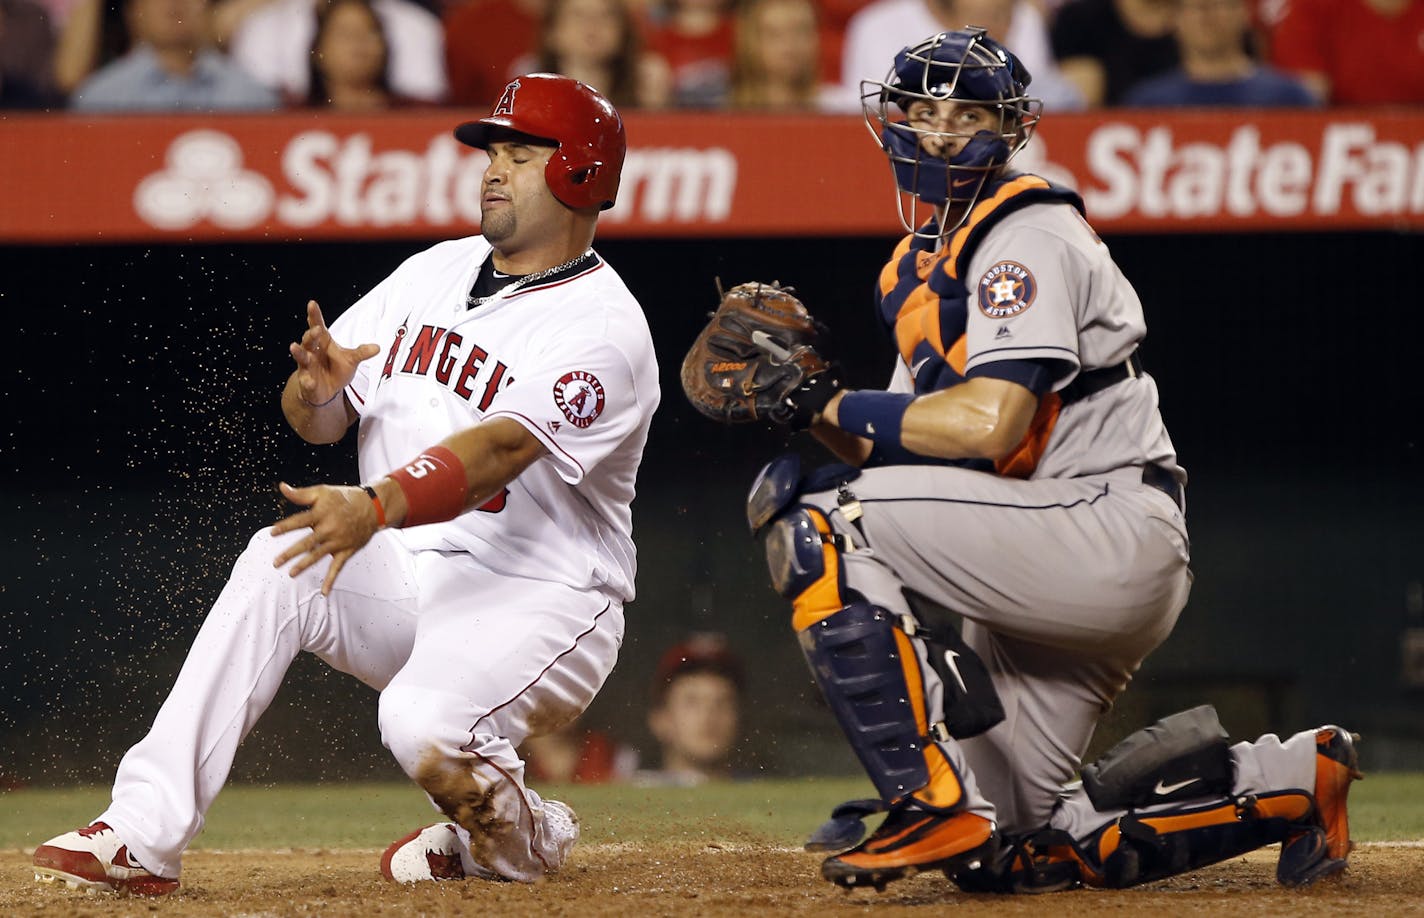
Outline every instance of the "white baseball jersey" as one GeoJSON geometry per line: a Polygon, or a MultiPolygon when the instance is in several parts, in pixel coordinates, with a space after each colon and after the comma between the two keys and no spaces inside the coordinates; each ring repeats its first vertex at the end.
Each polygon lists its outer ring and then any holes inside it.
{"type": "Polygon", "coordinates": [[[640,307],[611,266],[595,255],[581,271],[506,289],[483,305],[471,309],[466,298],[491,246],[482,236],[440,243],[410,258],[332,324],[332,334],[347,347],[376,342],[383,352],[363,363],[345,393],[360,416],[359,459],[362,481],[376,480],[452,434],[495,416],[517,421],[538,438],[550,451],[488,503],[449,522],[401,529],[399,539],[410,548],[470,552],[497,573],[561,582],[577,589],[602,589],[626,601],[633,598],[636,561],[631,534],[631,508],[637,469],[660,394],[652,338],[640,307]]]}

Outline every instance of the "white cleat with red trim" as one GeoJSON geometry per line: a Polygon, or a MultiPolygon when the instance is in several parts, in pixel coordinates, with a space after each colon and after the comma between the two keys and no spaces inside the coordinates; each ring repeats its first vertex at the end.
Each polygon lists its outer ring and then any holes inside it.
{"type": "Polygon", "coordinates": [[[71,888],[94,892],[115,892],[158,897],[178,889],[179,880],[161,877],[151,873],[134,859],[115,831],[105,823],[97,822],[89,826],[57,836],[37,848],[33,857],[35,880],[42,883],[59,883],[71,888]]]}
{"type": "Polygon", "coordinates": [[[380,867],[382,875],[388,880],[401,883],[454,880],[476,877],[487,879],[498,879],[493,873],[473,865],[468,870],[465,864],[465,848],[453,823],[438,823],[417,829],[389,846],[382,856],[380,867]]]}
{"type": "MultiPolygon", "coordinates": [[[[383,854],[380,865],[381,874],[388,880],[401,883],[453,880],[472,878],[491,880],[508,879],[474,862],[454,823],[437,823],[416,830],[390,845],[383,854]]],[[[542,851],[541,860],[551,872],[562,867],[580,835],[579,819],[570,806],[558,801],[544,799],[542,838],[538,848],[542,851]]]]}

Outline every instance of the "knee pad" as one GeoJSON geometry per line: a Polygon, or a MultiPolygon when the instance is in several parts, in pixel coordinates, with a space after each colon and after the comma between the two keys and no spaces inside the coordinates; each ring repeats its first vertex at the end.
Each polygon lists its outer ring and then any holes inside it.
{"type": "Polygon", "coordinates": [[[794,609],[793,627],[799,632],[843,607],[842,590],[843,570],[829,521],[823,512],[813,507],[798,506],[781,515],[766,533],[765,548],[772,586],[781,596],[792,601],[794,609]]]}
{"type": "Polygon", "coordinates": [[[1234,770],[1228,745],[1229,739],[1212,705],[1203,705],[1167,717],[1125,738],[1093,762],[1081,768],[1084,789],[1097,810],[1133,809],[1158,804],[1230,794],[1233,786],[1234,770]]]}
{"type": "Polygon", "coordinates": [[[804,475],[798,454],[788,453],[779,456],[766,464],[757,474],[746,501],[747,522],[752,535],[756,536],[773,520],[794,503],[798,495],[837,488],[859,477],[859,470],[843,463],[835,463],[817,468],[804,475]]]}

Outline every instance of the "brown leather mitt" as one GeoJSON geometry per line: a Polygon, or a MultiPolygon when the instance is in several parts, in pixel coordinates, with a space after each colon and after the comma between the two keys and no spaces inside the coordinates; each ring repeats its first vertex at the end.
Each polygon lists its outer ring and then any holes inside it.
{"type": "Polygon", "coordinates": [[[722,423],[741,423],[762,420],[802,427],[801,408],[793,397],[809,379],[823,375],[831,366],[815,349],[819,326],[791,287],[750,281],[727,290],[683,361],[680,377],[684,391],[691,404],[703,415],[722,423]]]}

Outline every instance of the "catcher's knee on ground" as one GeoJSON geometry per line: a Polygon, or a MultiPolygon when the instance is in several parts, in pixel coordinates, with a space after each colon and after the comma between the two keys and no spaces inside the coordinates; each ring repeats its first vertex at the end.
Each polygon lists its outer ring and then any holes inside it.
{"type": "Polygon", "coordinates": [[[1234,769],[1226,735],[1210,705],[1169,716],[1130,736],[1083,769],[1082,801],[1106,817],[1100,827],[1077,839],[1066,830],[1047,829],[1020,839],[992,882],[1000,883],[1000,891],[1031,892],[1058,889],[1077,884],[1121,888],[1159,880],[1226,860],[1275,842],[1283,843],[1276,876],[1283,885],[1303,885],[1343,867],[1343,862],[1326,857],[1324,831],[1316,825],[1314,798],[1306,790],[1288,789],[1259,794],[1233,795],[1234,769]]]}

